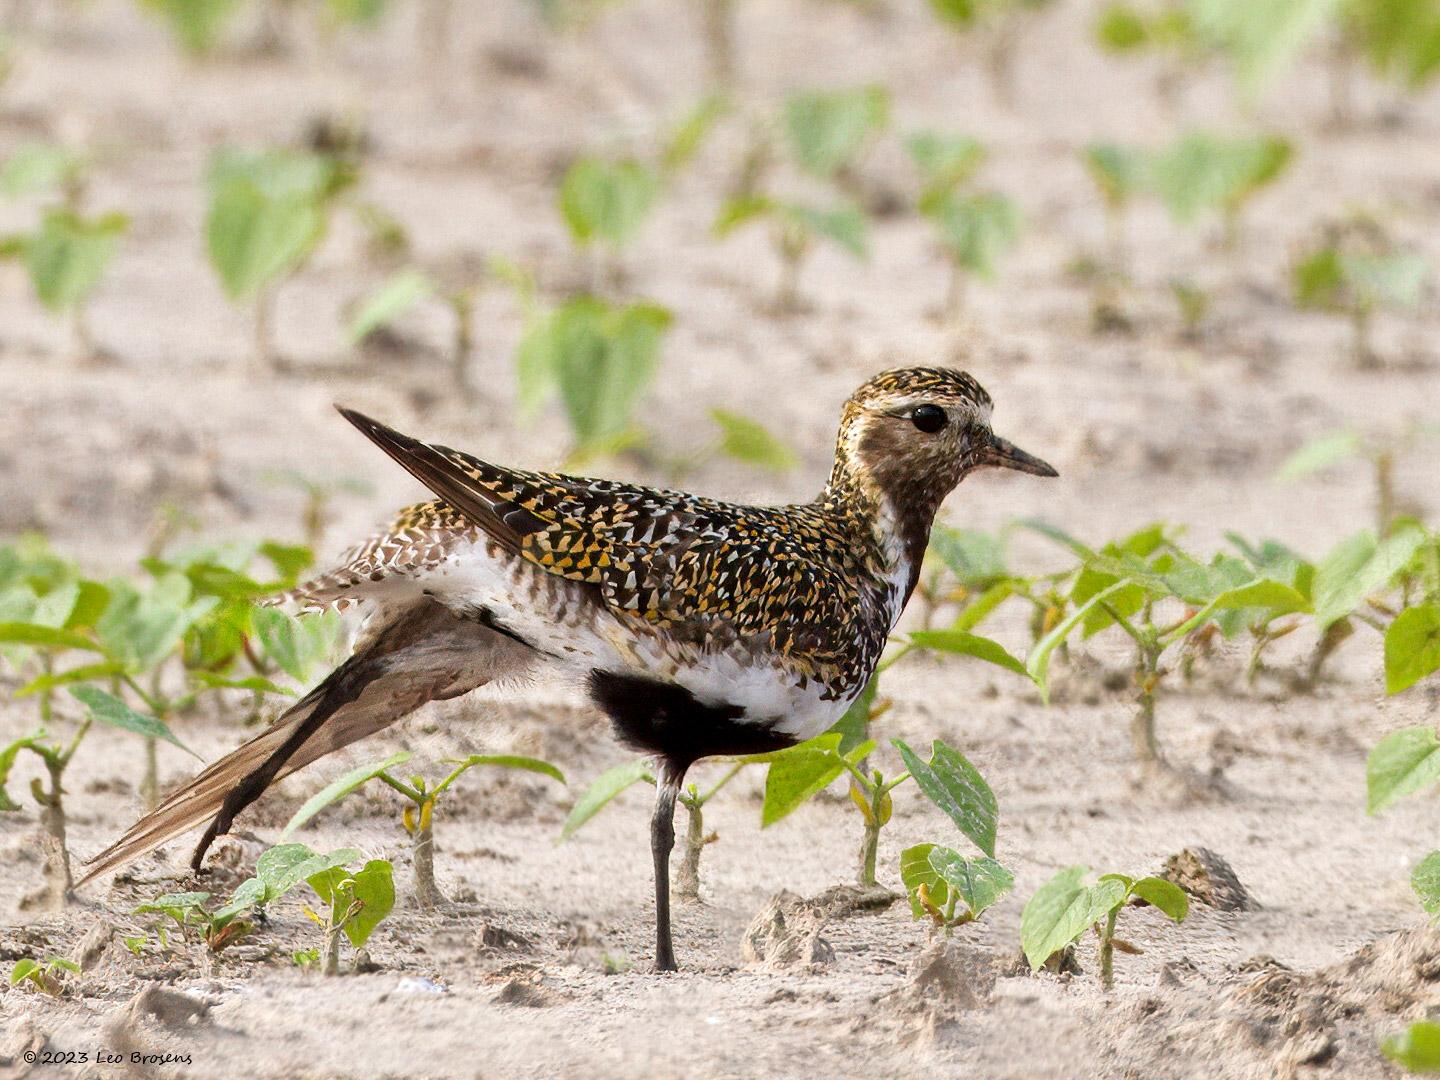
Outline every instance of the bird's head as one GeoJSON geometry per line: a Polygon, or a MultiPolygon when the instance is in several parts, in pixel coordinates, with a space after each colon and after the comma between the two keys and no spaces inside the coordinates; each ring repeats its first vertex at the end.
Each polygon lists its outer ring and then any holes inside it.
{"type": "Polygon", "coordinates": [[[971,471],[992,465],[1052,478],[1058,474],[1051,466],[992,433],[990,422],[992,403],[988,394],[970,375],[953,369],[916,367],[884,371],[861,385],[847,401],[842,416],[833,484],[857,484],[873,496],[884,498],[896,513],[933,513],[948,493],[971,471]]]}

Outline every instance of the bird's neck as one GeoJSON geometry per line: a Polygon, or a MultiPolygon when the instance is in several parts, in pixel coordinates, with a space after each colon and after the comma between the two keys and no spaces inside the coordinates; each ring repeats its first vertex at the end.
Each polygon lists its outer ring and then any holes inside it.
{"type": "Polygon", "coordinates": [[[880,574],[894,582],[899,590],[900,607],[907,602],[917,582],[934,518],[944,494],[937,496],[923,487],[887,481],[887,477],[865,468],[842,452],[837,458],[820,500],[854,538],[880,574]]]}

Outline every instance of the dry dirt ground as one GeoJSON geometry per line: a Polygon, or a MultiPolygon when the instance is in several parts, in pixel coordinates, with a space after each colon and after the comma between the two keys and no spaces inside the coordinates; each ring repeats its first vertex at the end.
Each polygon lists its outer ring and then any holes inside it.
{"type": "MultiPolygon", "coordinates": [[[[372,941],[373,972],[323,981],[288,961],[312,936],[297,899],[281,903],[255,941],[213,961],[198,947],[137,960],[113,942],[60,1000],[0,992],[0,1071],[23,1076],[25,1048],[190,1054],[191,1066],[137,1067],[138,1074],[220,1077],[589,1076],[1376,1077],[1390,1075],[1375,1036],[1439,1006],[1440,941],[1429,936],[1405,880],[1440,825],[1434,800],[1411,800],[1379,820],[1364,815],[1364,753],[1383,733],[1434,717],[1435,690],[1384,697],[1377,638],[1353,639],[1318,692],[1294,697],[1272,680],[1243,690],[1240,655],[1224,652],[1161,708],[1162,739],[1186,766],[1223,769],[1233,797],[1201,804],[1130,792],[1123,655],[1100,641],[1061,676],[1053,705],[980,663],[918,661],[895,671],[884,735],[947,739],[975,760],[1001,799],[1000,859],[1016,873],[1016,891],[938,958],[904,907],[830,920],[821,962],[776,968],[742,962],[741,933],[777,890],[809,896],[852,876],[856,817],[837,796],[759,830],[760,775],[741,777],[707,811],[721,839],[705,851],[702,904],[678,910],[679,975],[651,974],[647,801],[637,789],[568,844],[553,843],[572,796],[538,779],[469,780],[438,825],[438,875],[457,904],[437,918],[399,908],[372,941]],[[1196,911],[1178,928],[1148,910],[1126,914],[1146,954],[1120,958],[1116,991],[1098,992],[1092,943],[1080,946],[1081,975],[1029,977],[1014,968],[1021,905],[1039,883],[1070,863],[1143,873],[1195,845],[1221,853],[1259,905],[1247,912],[1196,911]],[[186,996],[136,998],[153,984],[186,996]]],[[[1229,129],[1259,122],[1299,141],[1295,168],[1252,207],[1239,251],[1217,251],[1204,229],[1182,234],[1147,207],[1131,221],[1133,334],[1094,336],[1087,292],[1064,268],[1103,243],[1103,219],[1074,151],[1097,137],[1156,143],[1175,130],[1153,95],[1154,69],[1102,59],[1085,40],[1092,7],[1068,2],[1037,18],[1020,52],[1017,107],[999,108],[965,45],[939,32],[918,0],[859,6],[798,0],[739,0],[742,100],[756,110],[792,87],[880,80],[893,90],[897,127],[969,131],[992,147],[984,178],[1021,202],[1029,230],[995,286],[974,288],[962,326],[936,322],[945,276],[922,223],[905,214],[878,221],[868,264],[822,251],[805,272],[812,310],[782,319],[766,308],[775,268],[762,231],[714,243],[706,229],[744,145],[744,123],[725,126],[664,201],[628,257],[628,291],[668,304],[677,318],[644,420],[675,451],[697,446],[715,404],[749,414],[792,438],[803,462],[779,478],[712,461],[686,484],[723,497],[806,498],[824,477],[838,404],[862,377],[897,360],[963,363],[996,397],[996,428],[1059,467],[1061,480],[977,476],[946,504],[951,523],[983,528],[1037,514],[1095,541],[1159,518],[1187,526],[1198,550],[1214,550],[1226,529],[1280,538],[1312,556],[1371,519],[1369,475],[1358,466],[1285,487],[1272,475],[1307,437],[1347,424],[1382,431],[1440,412],[1440,316],[1433,306],[1378,324],[1384,371],[1350,367],[1343,323],[1289,308],[1285,264],[1321,219],[1356,204],[1386,209],[1400,234],[1440,262],[1440,102],[1434,93],[1396,108],[1365,87],[1363,123],[1341,134],[1325,131],[1321,73],[1304,65],[1245,119],[1217,72],[1194,83],[1180,107],[1182,122],[1229,129]],[[1167,282],[1179,276],[1211,289],[1214,308],[1198,341],[1181,340],[1167,282]]],[[[234,50],[197,66],[123,0],[11,5],[29,20],[19,67],[0,93],[0,150],[32,137],[78,138],[102,151],[91,202],[129,211],[134,227],[90,314],[111,364],[79,366],[15,269],[0,270],[0,531],[43,530],[97,574],[131,566],[162,506],[183,505],[212,537],[295,536],[299,496],[266,480],[275,469],[367,480],[371,492],[340,501],[325,546],[336,552],[417,490],[329,410],[340,399],[413,431],[511,464],[553,466],[566,442],[556,414],[518,425],[509,364],[521,313],[504,285],[480,294],[479,403],[455,401],[436,358],[450,331],[439,308],[406,317],[407,349],[368,359],[344,347],[340,312],[383,278],[346,222],[277,301],[284,373],[247,367],[248,321],[221,294],[199,244],[206,156],[219,144],[297,142],[315,117],[361,117],[370,137],[364,194],[401,219],[424,259],[505,255],[532,266],[551,293],[585,279],[554,209],[554,182],[574,153],[646,145],[704,89],[694,5],[629,0],[580,33],[552,36],[520,0],[457,7],[447,58],[419,56],[412,6],[398,3],[383,33],[327,45],[302,30],[288,57],[234,50]]],[[[625,756],[569,687],[539,687],[428,708],[360,753],[413,747],[423,760],[481,748],[542,754],[581,784],[625,756]]],[[[39,876],[30,811],[0,819],[0,958],[69,952],[144,896],[179,886],[180,848],[59,912],[19,907],[39,876]]],[[[135,816],[139,750],[128,737],[96,732],[70,781],[75,851],[95,852],[135,816]]],[[[393,802],[375,794],[322,816],[305,839],[406,858],[393,802]]],[[[339,760],[294,778],[245,823],[228,859],[250,859],[339,760]]],[[[895,888],[900,848],[954,832],[938,811],[903,797],[881,843],[881,881],[895,888]]],[[[1415,454],[1399,469],[1399,489],[1422,513],[1440,510],[1432,460],[1415,454]]],[[[233,725],[197,718],[181,734],[208,759],[242,738],[233,725]]],[[[908,190],[904,155],[886,144],[863,170],[877,189],[908,190]]],[[[1035,569],[1054,565],[1054,549],[1022,537],[1016,558],[1035,569]]],[[[0,705],[0,738],[28,729],[29,705],[0,705]]],[[[162,752],[162,782],[179,782],[193,763],[162,752]]],[[[28,221],[29,206],[0,206],[0,226],[28,221]]],[[[1024,628],[1001,623],[994,632],[1018,651],[1024,628]]]]}

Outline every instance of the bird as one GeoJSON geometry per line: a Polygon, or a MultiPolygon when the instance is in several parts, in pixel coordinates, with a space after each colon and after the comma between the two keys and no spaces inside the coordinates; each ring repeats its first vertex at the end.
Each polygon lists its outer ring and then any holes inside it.
{"type": "Polygon", "coordinates": [[[425,702],[451,699],[483,685],[511,683],[548,667],[578,681],[621,742],[655,758],[656,794],[650,827],[654,879],[656,971],[676,971],[668,895],[674,807],[688,769],[699,759],[769,752],[800,744],[831,727],[863,691],[917,582],[933,522],[942,501],[971,471],[992,466],[1053,478],[1054,468],[992,432],[992,399],[970,374],[944,367],[909,367],[883,371],[864,382],[843,405],[830,475],[818,497],[801,504],[756,507],[611,480],[512,469],[406,435],[351,409],[337,406],[343,416],[435,496],[403,511],[392,524],[344,556],[337,567],[275,599],[310,609],[363,604],[370,610],[350,657],[263,732],[203,770],[89,862],[87,882],[208,821],[191,861],[197,871],[211,843],[276,781],[399,720],[425,702]]]}

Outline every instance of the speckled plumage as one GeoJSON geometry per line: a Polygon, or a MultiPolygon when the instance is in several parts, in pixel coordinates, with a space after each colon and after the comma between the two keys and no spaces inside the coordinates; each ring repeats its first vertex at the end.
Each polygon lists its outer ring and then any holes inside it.
{"type": "MultiPolygon", "coordinates": [[[[394,577],[422,580],[456,557],[490,559],[516,570],[515,560],[574,584],[575,602],[620,622],[644,652],[665,654],[665,677],[716,652],[734,652],[744,664],[767,665],[804,691],[811,683],[826,715],[837,714],[864,686],[912,584],[911,574],[896,580],[897,549],[889,533],[904,526],[896,517],[911,506],[893,507],[863,462],[856,424],[866,405],[878,400],[924,398],[960,403],[988,415],[990,398],[967,374],[940,369],[909,369],[876,376],[847,404],[834,469],[824,492],[812,503],[770,507],[748,506],[612,481],[507,469],[448,448],[426,446],[352,413],[350,419],[394,454],[426,453],[485,502],[467,515],[443,499],[417,504],[342,561],[340,568],[296,590],[294,598],[315,606],[365,595],[368,585],[394,577]]],[[[927,535],[933,510],[954,481],[944,475],[918,496],[923,520],[915,526],[927,535]]],[[[901,548],[899,556],[918,565],[918,551],[901,548]]],[[[502,628],[508,613],[486,607],[502,628]]]]}

